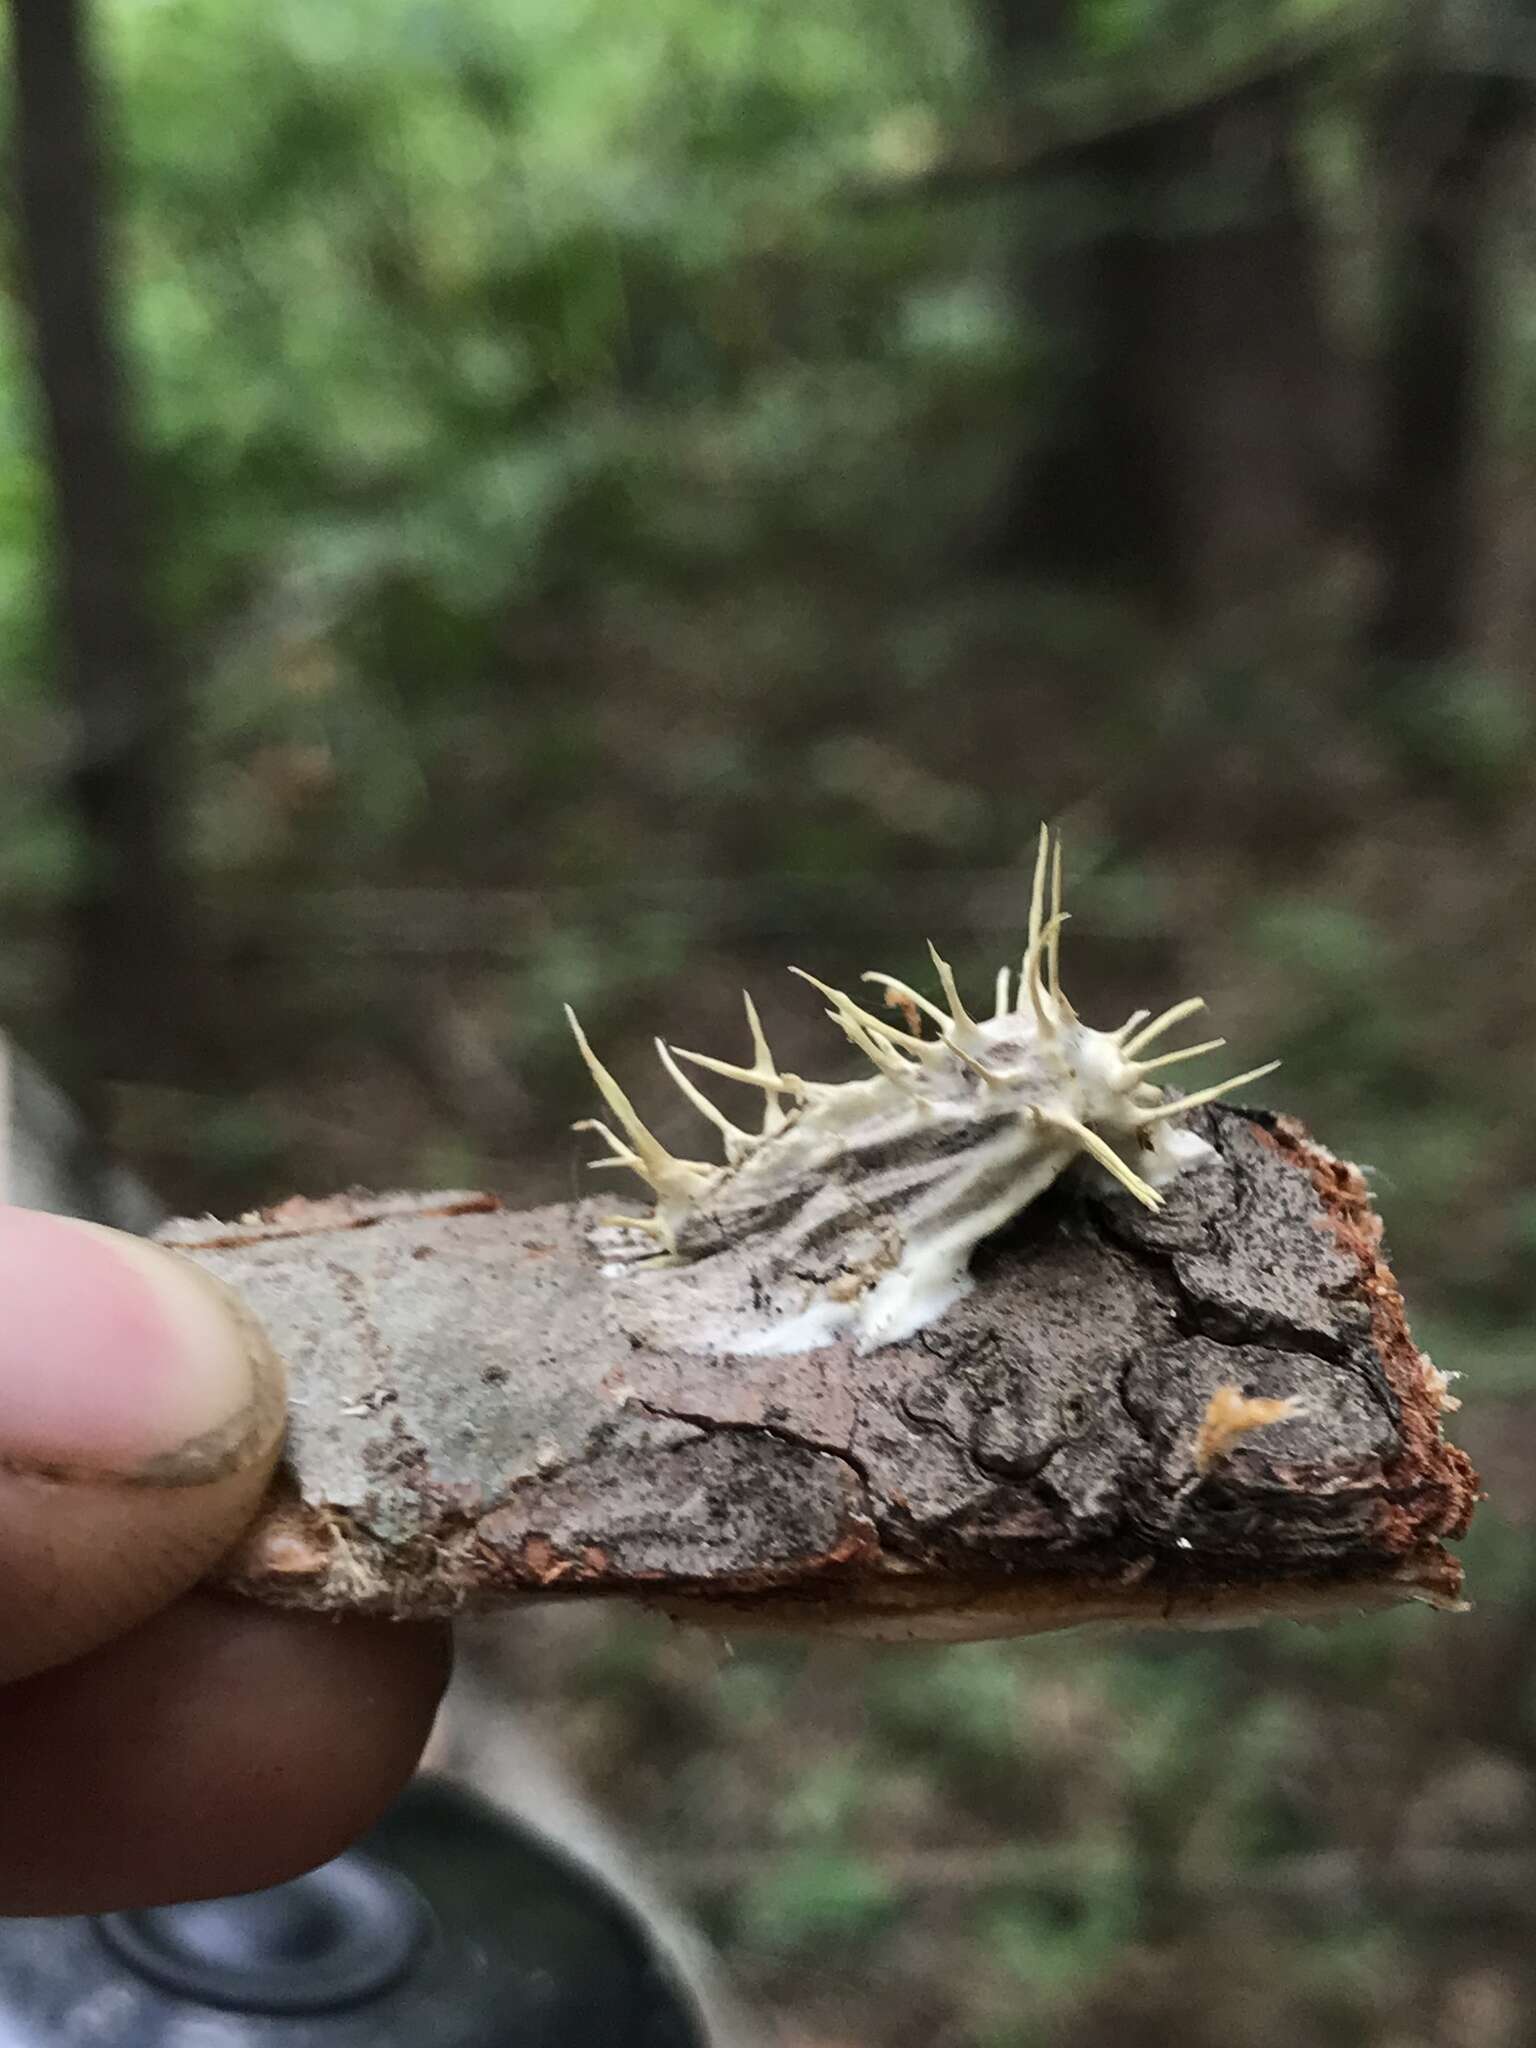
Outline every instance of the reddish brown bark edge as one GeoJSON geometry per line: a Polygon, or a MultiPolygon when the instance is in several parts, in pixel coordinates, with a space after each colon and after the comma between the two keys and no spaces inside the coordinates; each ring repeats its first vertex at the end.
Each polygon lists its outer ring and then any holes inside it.
{"type": "MultiPolygon", "coordinates": [[[[1386,1376],[1401,1405],[1401,1450],[1389,1476],[1397,1498],[1383,1501],[1378,1510],[1383,1546],[1407,1557],[1423,1546],[1464,1536],[1480,1495],[1478,1476],[1467,1453],[1443,1439],[1441,1415],[1459,1406],[1441,1375],[1414,1344],[1406,1317],[1404,1299],[1383,1253],[1383,1222],[1371,1207],[1369,1187],[1360,1169],[1318,1147],[1298,1121],[1281,1115],[1260,1135],[1308,1171],[1330,1229],[1359,1272],[1359,1286],[1370,1307],[1372,1336],[1386,1376]]],[[[1462,1581],[1460,1562],[1447,1557],[1450,1597],[1459,1594],[1462,1581]]]]}
{"type": "Polygon", "coordinates": [[[1320,1616],[1411,1599],[1454,1608],[1462,1574],[1446,1544],[1463,1534],[1478,1496],[1476,1474],[1441,1432],[1447,1385],[1412,1343],[1364,1178],[1287,1119],[1223,1110],[1202,1117],[1219,1159],[1177,1185],[1160,1216],[1084,1186],[1062,1189],[984,1251],[974,1293],[918,1338],[859,1358],[842,1345],[790,1358],[713,1357],[623,1329],[587,1243],[585,1206],[510,1213],[486,1195],[339,1197],[221,1224],[174,1225],[166,1237],[238,1290],[290,1361],[294,1400],[290,1452],[266,1513],[222,1570],[223,1583],[265,1601],[412,1616],[542,1598],[623,1595],[698,1622],[955,1640],[1105,1621],[1214,1626],[1277,1615],[1320,1616]]]}

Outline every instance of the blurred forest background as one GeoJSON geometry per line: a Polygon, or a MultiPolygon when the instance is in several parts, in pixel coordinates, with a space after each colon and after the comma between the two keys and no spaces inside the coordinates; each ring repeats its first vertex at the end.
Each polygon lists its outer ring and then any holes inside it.
{"type": "Polygon", "coordinates": [[[491,1184],[521,1205],[585,1191],[568,1120],[591,1107],[561,1000],[671,1134],[683,1116],[644,1080],[654,1030],[736,1057],[744,982],[791,1065],[839,1072],[833,1036],[781,969],[919,971],[929,934],[984,988],[1017,941],[1037,821],[1064,824],[1073,898],[1071,987],[1094,1019],[1201,988],[1244,1057],[1285,1056],[1269,1094],[1372,1169],[1418,1332],[1469,1398],[1461,1429],[1494,1495],[1469,1548],[1476,1613],[1203,1637],[901,1651],[735,1643],[571,1611],[481,1639],[594,1794],[630,1829],[796,2048],[1285,2047],[1501,2048],[1531,2041],[1536,2000],[1536,1362],[1536,954],[1528,940],[1536,867],[1536,225],[1531,178],[1536,12],[1513,0],[261,0],[10,0],[8,318],[0,335],[0,1018],[77,1091],[171,1205],[222,1210],[343,1185],[491,1184]]]}

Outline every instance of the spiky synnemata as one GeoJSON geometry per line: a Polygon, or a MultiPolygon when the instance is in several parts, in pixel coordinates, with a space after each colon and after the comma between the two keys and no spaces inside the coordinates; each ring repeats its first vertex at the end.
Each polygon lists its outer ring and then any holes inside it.
{"type": "Polygon", "coordinates": [[[1187,1095],[1168,1097],[1154,1075],[1221,1046],[1221,1039],[1154,1055],[1149,1049],[1204,1004],[1194,997],[1154,1015],[1141,1010],[1109,1033],[1084,1025],[1060,986],[1061,846],[1041,827],[1022,966],[998,970],[990,1015],[968,1012],[949,964],[930,946],[944,1002],[940,1005],[888,973],[867,972],[906,1029],[803,970],[791,969],[828,999],[828,1015],[873,1068],[866,1077],[831,1085],[779,1070],[749,995],[750,1066],[656,1044],[665,1071],[722,1138],[723,1164],[674,1157],[649,1131],[568,1010],[579,1048],[623,1136],[603,1122],[584,1120],[611,1148],[594,1166],[632,1169],[655,1193],[653,1213],[604,1217],[597,1236],[612,1275],[643,1319],[646,1295],[666,1296],[668,1328],[686,1327],[697,1349],[735,1353],[800,1352],[850,1338],[860,1351],[914,1335],[968,1290],[971,1253],[1072,1167],[1105,1177],[1154,1210],[1168,1181],[1211,1157],[1209,1146],[1180,1120],[1193,1108],[1272,1071],[1276,1061],[1187,1095]],[[685,1074],[679,1060],[761,1093],[764,1111],[757,1131],[739,1127],[685,1074]]]}

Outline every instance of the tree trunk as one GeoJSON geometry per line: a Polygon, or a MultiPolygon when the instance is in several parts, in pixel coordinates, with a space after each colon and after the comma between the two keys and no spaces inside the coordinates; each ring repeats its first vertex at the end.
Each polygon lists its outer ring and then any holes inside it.
{"type": "Polygon", "coordinates": [[[70,930],[71,971],[59,1065],[78,1095],[91,1095],[104,1077],[176,1073],[191,1030],[194,990],[174,823],[178,782],[179,698],[153,616],[146,494],[129,427],[129,407],[111,292],[108,194],[83,0],[11,0],[14,158],[32,340],[53,493],[57,634],[64,695],[74,723],[69,783],[79,843],[79,869],[70,930]]]}
{"type": "MultiPolygon", "coordinates": [[[[1253,79],[1208,101],[1133,123],[1082,144],[1033,188],[1015,272],[1021,315],[1043,335],[1055,389],[1045,434],[1023,453],[986,552],[996,567],[1043,570],[1145,591],[1172,617],[1197,619],[1283,586],[1316,533],[1330,369],[1321,313],[1317,240],[1293,161],[1299,73],[1253,79]]],[[[1000,60],[1015,77],[1027,61],[1045,62],[1061,37],[1012,0],[993,0],[990,16],[1000,60]]]]}
{"type": "Polygon", "coordinates": [[[1381,374],[1382,416],[1376,523],[1382,583],[1370,633],[1370,653],[1390,664],[1434,664],[1465,657],[1477,649],[1481,523],[1479,501],[1488,359],[1496,308],[1488,255],[1515,158],[1514,144],[1529,123],[1527,90],[1504,79],[1439,77],[1414,87],[1397,84],[1382,151],[1387,203],[1397,222],[1389,253],[1387,336],[1381,374]]]}

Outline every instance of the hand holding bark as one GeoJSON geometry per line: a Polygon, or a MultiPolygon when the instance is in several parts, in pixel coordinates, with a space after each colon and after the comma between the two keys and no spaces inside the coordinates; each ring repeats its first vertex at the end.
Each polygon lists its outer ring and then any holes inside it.
{"type": "Polygon", "coordinates": [[[0,1784],[0,1913],[82,1911],[256,1887],[333,1854],[379,1811],[410,1769],[426,1732],[447,1665],[439,1631],[353,1623],[344,1629],[193,1591],[256,1513],[280,1449],[285,1420],[283,1367],[260,1327],[233,1296],[186,1261],[116,1231],[12,1208],[0,1208],[0,1784]]]}

